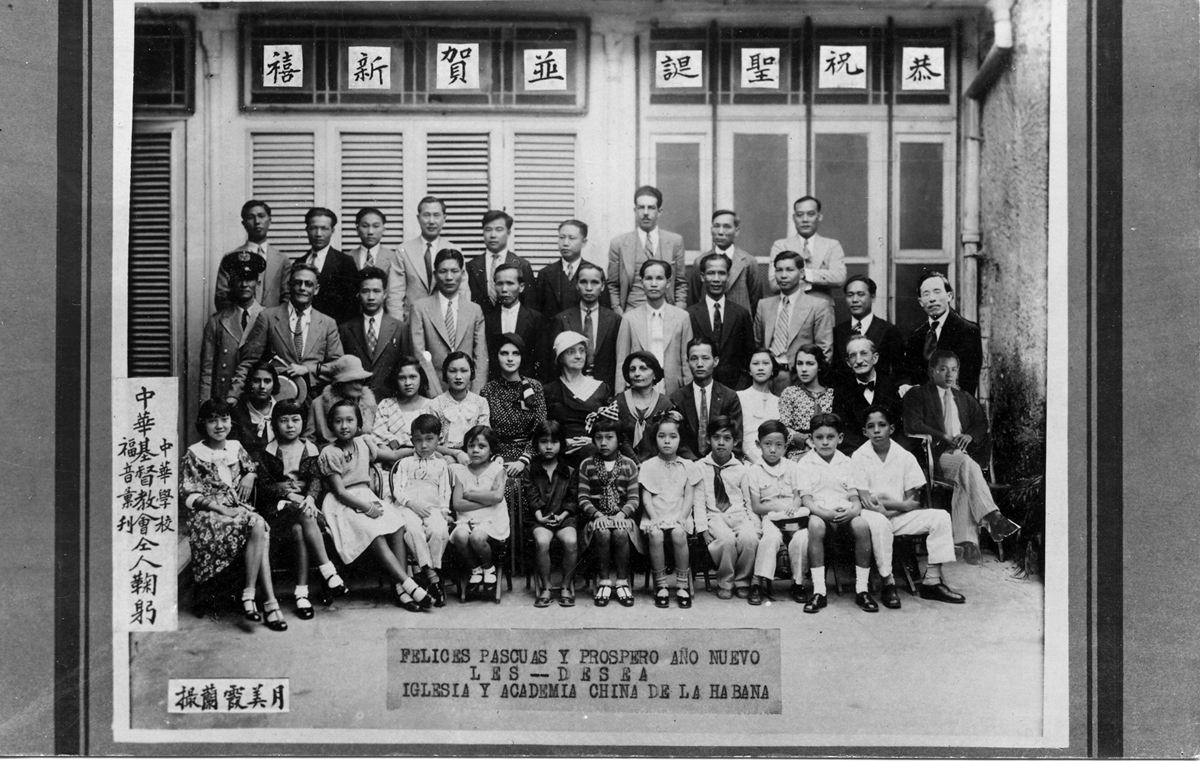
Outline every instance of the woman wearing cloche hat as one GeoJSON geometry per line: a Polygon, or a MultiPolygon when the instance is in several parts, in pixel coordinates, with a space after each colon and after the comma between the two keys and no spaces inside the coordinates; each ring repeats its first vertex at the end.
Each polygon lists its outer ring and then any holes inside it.
{"type": "Polygon", "coordinates": [[[544,387],[548,418],[556,420],[563,426],[568,445],[562,457],[572,467],[578,467],[579,462],[595,450],[586,431],[585,426],[588,415],[599,410],[612,397],[612,390],[607,383],[582,374],[587,358],[588,338],[581,334],[573,331],[562,331],[555,339],[553,347],[560,378],[544,387]]]}
{"type": "Polygon", "coordinates": [[[373,431],[378,402],[366,382],[374,376],[371,372],[364,369],[361,360],[355,355],[345,354],[330,365],[331,382],[315,399],[305,432],[305,437],[321,447],[335,441],[326,421],[326,413],[335,402],[345,400],[353,402],[358,407],[363,419],[362,432],[373,431]]]}

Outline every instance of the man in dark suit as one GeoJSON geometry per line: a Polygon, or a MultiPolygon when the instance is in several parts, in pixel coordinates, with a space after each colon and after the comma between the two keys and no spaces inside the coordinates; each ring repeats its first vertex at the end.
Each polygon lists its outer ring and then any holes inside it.
{"type": "Polygon", "coordinates": [[[928,382],[927,362],[935,350],[947,350],[957,355],[961,367],[958,377],[959,388],[974,396],[977,392],[983,359],[980,329],[978,325],[961,317],[950,306],[953,299],[952,285],[943,273],[931,271],[924,274],[919,284],[919,302],[929,319],[910,333],[905,345],[905,366],[901,376],[901,394],[907,393],[907,386],[916,386],[928,382]]]}
{"type": "Polygon", "coordinates": [[[691,460],[700,460],[708,452],[707,431],[708,423],[719,416],[726,416],[735,421],[738,428],[735,439],[734,455],[740,459],[742,455],[741,441],[742,409],[738,395],[734,390],[714,380],[713,374],[718,362],[713,344],[708,338],[696,337],[687,344],[687,357],[693,380],[675,391],[670,398],[673,407],[681,413],[684,419],[680,432],[679,456],[691,460]]]}
{"type": "Polygon", "coordinates": [[[497,267],[493,276],[498,308],[485,314],[484,318],[489,354],[489,381],[498,378],[502,374],[496,357],[503,339],[502,334],[511,333],[520,336],[525,345],[520,368],[521,376],[545,382],[547,332],[543,315],[522,304],[519,298],[525,289],[521,267],[502,263],[497,267]]]}
{"type": "MultiPolygon", "coordinates": [[[[589,337],[589,353],[585,373],[598,380],[603,381],[615,390],[617,368],[617,342],[621,319],[614,311],[601,305],[600,298],[606,287],[604,272],[598,265],[585,261],[580,264],[575,277],[579,301],[578,305],[564,310],[554,317],[550,333],[552,337],[569,330],[589,337]]],[[[547,375],[551,381],[559,375],[555,357],[550,357],[547,375]]]]}
{"type": "Polygon", "coordinates": [[[514,219],[502,210],[489,210],[483,215],[482,226],[485,251],[467,264],[467,277],[471,300],[479,306],[485,315],[497,308],[497,296],[494,286],[494,271],[502,264],[508,264],[520,267],[524,283],[534,283],[534,274],[529,263],[509,250],[508,243],[514,219]]]}
{"type": "MultiPolygon", "coordinates": [[[[574,278],[575,274],[583,263],[582,252],[587,244],[588,226],[579,220],[571,219],[559,225],[558,244],[561,258],[543,268],[537,275],[536,284],[530,283],[527,290],[531,292],[526,301],[532,308],[542,313],[549,320],[561,312],[579,305],[579,297],[574,278]]],[[[601,306],[609,307],[609,295],[606,288],[599,299],[601,306]]]]}
{"type": "Polygon", "coordinates": [[[754,348],[753,318],[747,310],[726,296],[732,262],[724,253],[710,253],[699,260],[696,267],[702,274],[701,284],[703,291],[700,301],[686,309],[691,319],[693,336],[707,338],[715,347],[717,363],[714,375],[715,380],[735,390],[747,389],[752,383],[748,370],[750,358],[754,348]]]}
{"type": "Polygon", "coordinates": [[[305,215],[305,229],[310,245],[310,251],[296,259],[295,263],[309,264],[315,268],[319,275],[319,290],[312,307],[339,323],[351,318],[357,311],[358,268],[352,258],[330,246],[337,223],[337,216],[333,211],[320,207],[313,207],[305,215]]]}
{"type": "Polygon", "coordinates": [[[873,342],[878,351],[878,361],[875,370],[892,378],[902,369],[904,358],[904,340],[898,328],[891,323],[873,314],[873,304],[877,291],[877,285],[872,279],[863,275],[856,275],[847,279],[843,289],[851,318],[834,326],[832,368],[838,380],[849,381],[854,374],[847,360],[846,346],[854,335],[864,335],[873,342]]]}
{"type": "MultiPolygon", "coordinates": [[[[871,339],[860,335],[849,341],[842,351],[849,356],[847,361],[850,377],[842,380],[834,389],[833,411],[841,417],[846,425],[842,443],[838,448],[849,456],[867,440],[864,433],[867,411],[872,405],[886,406],[892,413],[892,420],[899,422],[902,410],[898,384],[893,377],[879,369],[879,352],[871,339]]],[[[910,448],[901,426],[896,424],[892,439],[898,444],[910,448]]]]}
{"type": "MultiPolygon", "coordinates": [[[[759,266],[754,256],[735,245],[736,236],[740,230],[740,224],[736,212],[726,209],[719,209],[713,213],[711,224],[713,248],[709,253],[721,253],[728,257],[731,263],[725,288],[725,295],[732,302],[737,304],[753,315],[762,296],[764,286],[759,277],[759,266]]],[[[702,269],[696,264],[689,275],[688,304],[693,305],[703,300],[705,291],[702,269]]]]}
{"type": "Polygon", "coordinates": [[[365,370],[373,373],[370,386],[377,400],[389,395],[388,382],[394,376],[399,359],[412,353],[411,336],[406,324],[385,313],[384,306],[387,292],[385,271],[377,267],[367,267],[360,272],[359,299],[360,314],[339,325],[338,331],[345,353],[359,357],[365,370]]]}

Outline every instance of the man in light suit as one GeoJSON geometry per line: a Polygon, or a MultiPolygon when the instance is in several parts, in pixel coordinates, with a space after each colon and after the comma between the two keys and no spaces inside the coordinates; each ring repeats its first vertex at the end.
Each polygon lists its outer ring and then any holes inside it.
{"type": "Polygon", "coordinates": [[[501,376],[496,358],[503,340],[502,334],[517,334],[525,345],[519,372],[524,377],[544,382],[549,381],[544,376],[547,371],[547,339],[546,322],[543,315],[521,303],[520,298],[525,289],[521,267],[509,264],[499,264],[493,275],[498,307],[485,315],[485,331],[488,343],[491,381],[501,376]]]}
{"type": "Polygon", "coordinates": [[[289,285],[290,301],[287,305],[262,310],[246,340],[245,354],[240,361],[230,395],[236,397],[241,395],[250,368],[264,357],[275,363],[280,375],[294,379],[301,388],[307,387],[308,398],[314,397],[328,378],[331,365],[344,354],[336,324],[331,318],[315,309],[312,304],[320,289],[319,276],[314,266],[298,262],[292,266],[289,285]]]}
{"type": "MultiPolygon", "coordinates": [[[[553,319],[550,336],[554,337],[565,331],[573,331],[589,338],[589,358],[583,373],[608,384],[610,388],[615,388],[618,365],[617,360],[617,342],[622,318],[601,303],[607,292],[603,268],[593,263],[585,261],[580,263],[575,276],[578,303],[561,311],[553,319]]],[[[555,358],[551,356],[547,373],[549,382],[557,379],[559,372],[555,358]]]]}
{"type": "Polygon", "coordinates": [[[333,211],[322,207],[313,207],[305,214],[306,234],[310,243],[310,251],[296,259],[296,263],[304,263],[313,266],[319,274],[319,291],[313,301],[313,308],[333,319],[336,324],[345,321],[354,315],[357,310],[357,291],[358,269],[350,257],[330,245],[337,225],[337,216],[333,211]]]}
{"type": "MultiPolygon", "coordinates": [[[[658,260],[645,260],[640,269],[640,279],[645,289],[646,303],[628,311],[623,315],[618,334],[617,367],[622,367],[627,356],[636,351],[648,351],[657,358],[665,372],[660,391],[668,396],[691,381],[691,372],[687,362],[686,346],[693,338],[689,315],[686,311],[666,302],[666,292],[673,273],[670,263],[658,260]]],[[[616,393],[624,392],[626,384],[622,373],[616,377],[616,393]]]]}
{"type": "Polygon", "coordinates": [[[962,317],[951,308],[953,289],[948,279],[943,273],[931,271],[923,274],[918,287],[919,302],[929,318],[910,333],[906,341],[904,367],[901,373],[901,394],[906,393],[909,387],[925,383],[929,378],[927,371],[928,359],[936,349],[952,351],[959,359],[958,387],[970,394],[976,395],[983,362],[981,333],[978,325],[962,317]]]}
{"type": "MultiPolygon", "coordinates": [[[[724,295],[732,302],[742,307],[749,315],[753,315],[763,294],[760,280],[758,263],[755,257],[735,245],[736,237],[741,227],[735,211],[722,209],[713,212],[711,229],[714,247],[709,253],[721,253],[728,257],[731,263],[724,295]]],[[[689,280],[688,295],[689,307],[703,301],[705,292],[702,270],[697,262],[693,267],[689,280]]]]}
{"type": "Polygon", "coordinates": [[[847,279],[843,288],[851,318],[834,326],[834,354],[831,369],[840,380],[850,380],[854,373],[847,359],[847,345],[854,335],[863,335],[871,340],[878,350],[878,363],[876,369],[883,374],[894,378],[902,368],[904,361],[904,340],[898,328],[891,323],[873,314],[873,303],[877,290],[877,285],[872,279],[864,275],[856,275],[847,279]]]}
{"type": "Polygon", "coordinates": [[[781,288],[781,294],[760,301],[754,323],[756,345],[768,347],[782,368],[773,382],[773,391],[779,395],[790,383],[791,372],[799,347],[810,342],[822,348],[827,360],[832,358],[832,334],[834,315],[832,303],[808,294],[801,289],[801,277],[802,261],[798,253],[785,250],[774,259],[775,276],[781,288]]]}
{"type": "MultiPolygon", "coordinates": [[[[793,218],[796,234],[774,242],[770,251],[771,261],[782,251],[795,251],[801,255],[803,263],[803,290],[813,296],[826,300],[833,305],[832,291],[844,284],[847,274],[844,252],[839,241],[818,235],[817,230],[822,219],[821,204],[817,198],[805,195],[793,204],[793,218]]],[[[773,271],[769,271],[770,288],[775,293],[781,289],[775,280],[773,271]]]]}
{"type": "Polygon", "coordinates": [[[735,391],[749,388],[752,382],[748,370],[751,357],[755,347],[752,315],[728,295],[727,288],[731,266],[730,258],[725,253],[710,253],[699,260],[694,269],[704,274],[698,292],[702,294],[700,301],[687,309],[695,338],[709,340],[715,348],[717,363],[715,371],[716,380],[735,391]]]}
{"type": "Polygon", "coordinates": [[[406,325],[383,311],[386,289],[386,273],[378,267],[367,267],[361,271],[359,291],[360,314],[339,325],[338,331],[345,353],[358,357],[365,370],[372,373],[370,386],[378,401],[389,394],[388,383],[396,371],[396,366],[401,358],[412,354],[411,337],[406,325]]]}
{"type": "Polygon", "coordinates": [[[418,222],[422,233],[404,242],[388,269],[388,291],[385,310],[394,317],[411,323],[411,309],[416,302],[437,292],[434,274],[434,261],[439,251],[446,249],[459,249],[459,245],[440,235],[445,224],[447,210],[444,201],[434,196],[426,196],[418,204],[418,222]]]}
{"type": "Polygon", "coordinates": [[[442,394],[441,372],[444,359],[453,351],[463,351],[474,359],[477,368],[471,389],[478,394],[487,380],[489,363],[483,312],[463,292],[464,261],[461,252],[454,249],[444,249],[437,254],[434,264],[437,292],[415,303],[412,308],[410,327],[414,352],[419,357],[428,351],[433,371],[429,378],[431,396],[442,394]]]}
{"type": "MultiPolygon", "coordinates": [[[[578,220],[573,219],[562,222],[559,227],[558,242],[560,259],[546,266],[537,274],[536,285],[531,284],[529,305],[551,320],[561,312],[579,305],[579,294],[575,281],[575,274],[585,262],[582,253],[588,242],[588,225],[578,220]]],[[[600,305],[608,307],[611,301],[606,287],[600,297],[600,305]]]]}
{"type": "Polygon", "coordinates": [[[357,212],[355,220],[356,231],[361,244],[348,252],[360,273],[368,267],[376,267],[386,274],[391,267],[393,261],[399,254],[395,248],[382,245],[382,240],[386,232],[386,217],[381,210],[371,207],[364,207],[357,212]]]}
{"type": "Polygon", "coordinates": [[[264,307],[274,307],[286,302],[288,293],[288,277],[291,265],[291,259],[271,246],[267,239],[271,223],[271,210],[267,203],[253,199],[246,202],[241,209],[241,223],[247,234],[247,242],[223,257],[219,267],[214,301],[218,311],[231,306],[232,301],[228,295],[230,287],[228,276],[230,269],[235,267],[238,254],[245,252],[254,253],[264,258],[267,268],[260,274],[257,285],[258,303],[264,307]]]}
{"type": "Polygon", "coordinates": [[[647,299],[639,274],[642,264],[650,259],[670,262],[675,279],[667,285],[666,300],[682,309],[687,307],[687,288],[683,239],[681,235],[658,228],[658,220],[663,203],[662,192],[651,186],[641,186],[635,193],[636,230],[614,237],[610,244],[607,277],[612,309],[620,315],[645,303],[647,299]]]}
{"type": "Polygon", "coordinates": [[[199,393],[201,402],[212,398],[224,399],[236,405],[236,398],[229,393],[238,368],[238,363],[250,331],[262,309],[255,297],[259,279],[267,265],[263,256],[240,250],[236,255],[226,258],[223,263],[229,268],[223,272],[229,284],[228,296],[233,303],[211,316],[204,329],[201,349],[199,393]]]}
{"type": "Polygon", "coordinates": [[[701,459],[708,453],[707,430],[708,423],[720,416],[725,416],[736,422],[739,429],[735,436],[734,455],[740,459],[742,455],[741,439],[742,411],[740,400],[736,391],[714,380],[714,370],[720,365],[713,344],[708,338],[697,337],[688,342],[687,349],[688,363],[693,380],[670,396],[671,404],[685,417],[680,432],[679,456],[692,461],[701,459]]]}
{"type": "MultiPolygon", "coordinates": [[[[534,284],[534,274],[528,262],[508,249],[508,242],[514,219],[502,210],[489,210],[483,215],[482,222],[485,251],[467,264],[467,277],[471,300],[479,306],[485,315],[497,309],[498,305],[494,282],[494,273],[500,265],[505,264],[520,267],[523,283],[534,284]]],[[[522,294],[521,301],[527,300],[522,294]]]]}

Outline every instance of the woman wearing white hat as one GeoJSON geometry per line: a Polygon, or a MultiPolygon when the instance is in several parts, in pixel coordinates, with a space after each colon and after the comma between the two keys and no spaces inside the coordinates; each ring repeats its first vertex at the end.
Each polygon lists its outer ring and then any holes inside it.
{"type": "Polygon", "coordinates": [[[585,426],[588,415],[599,410],[612,395],[612,390],[606,382],[584,375],[583,371],[587,358],[587,337],[574,331],[563,331],[555,337],[553,348],[560,374],[558,379],[544,387],[548,419],[557,420],[564,428],[567,444],[563,459],[573,467],[577,467],[579,462],[595,450],[587,434],[585,426]]]}
{"type": "Polygon", "coordinates": [[[365,370],[360,359],[354,355],[346,354],[330,365],[331,382],[314,400],[304,436],[320,447],[333,442],[335,438],[326,421],[326,414],[335,402],[345,400],[353,402],[362,414],[363,424],[360,430],[367,432],[373,431],[378,406],[374,395],[367,383],[374,374],[365,370]]]}

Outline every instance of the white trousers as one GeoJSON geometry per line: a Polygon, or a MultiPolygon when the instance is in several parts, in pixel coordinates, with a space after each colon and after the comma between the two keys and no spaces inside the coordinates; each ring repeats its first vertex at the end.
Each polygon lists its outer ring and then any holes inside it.
{"type": "Polygon", "coordinates": [[[954,540],[952,532],[952,523],[950,514],[940,509],[919,509],[897,515],[889,520],[894,536],[927,535],[926,542],[929,564],[951,563],[955,561],[954,540]]]}
{"type": "MultiPolygon", "coordinates": [[[[782,532],[771,520],[764,518],[762,522],[762,535],[759,540],[754,568],[754,575],[769,580],[775,579],[778,552],[783,542],[782,532]]],[[[808,539],[808,529],[803,529],[794,532],[788,544],[788,556],[791,562],[792,578],[795,584],[801,584],[807,565],[808,539]]]]}

